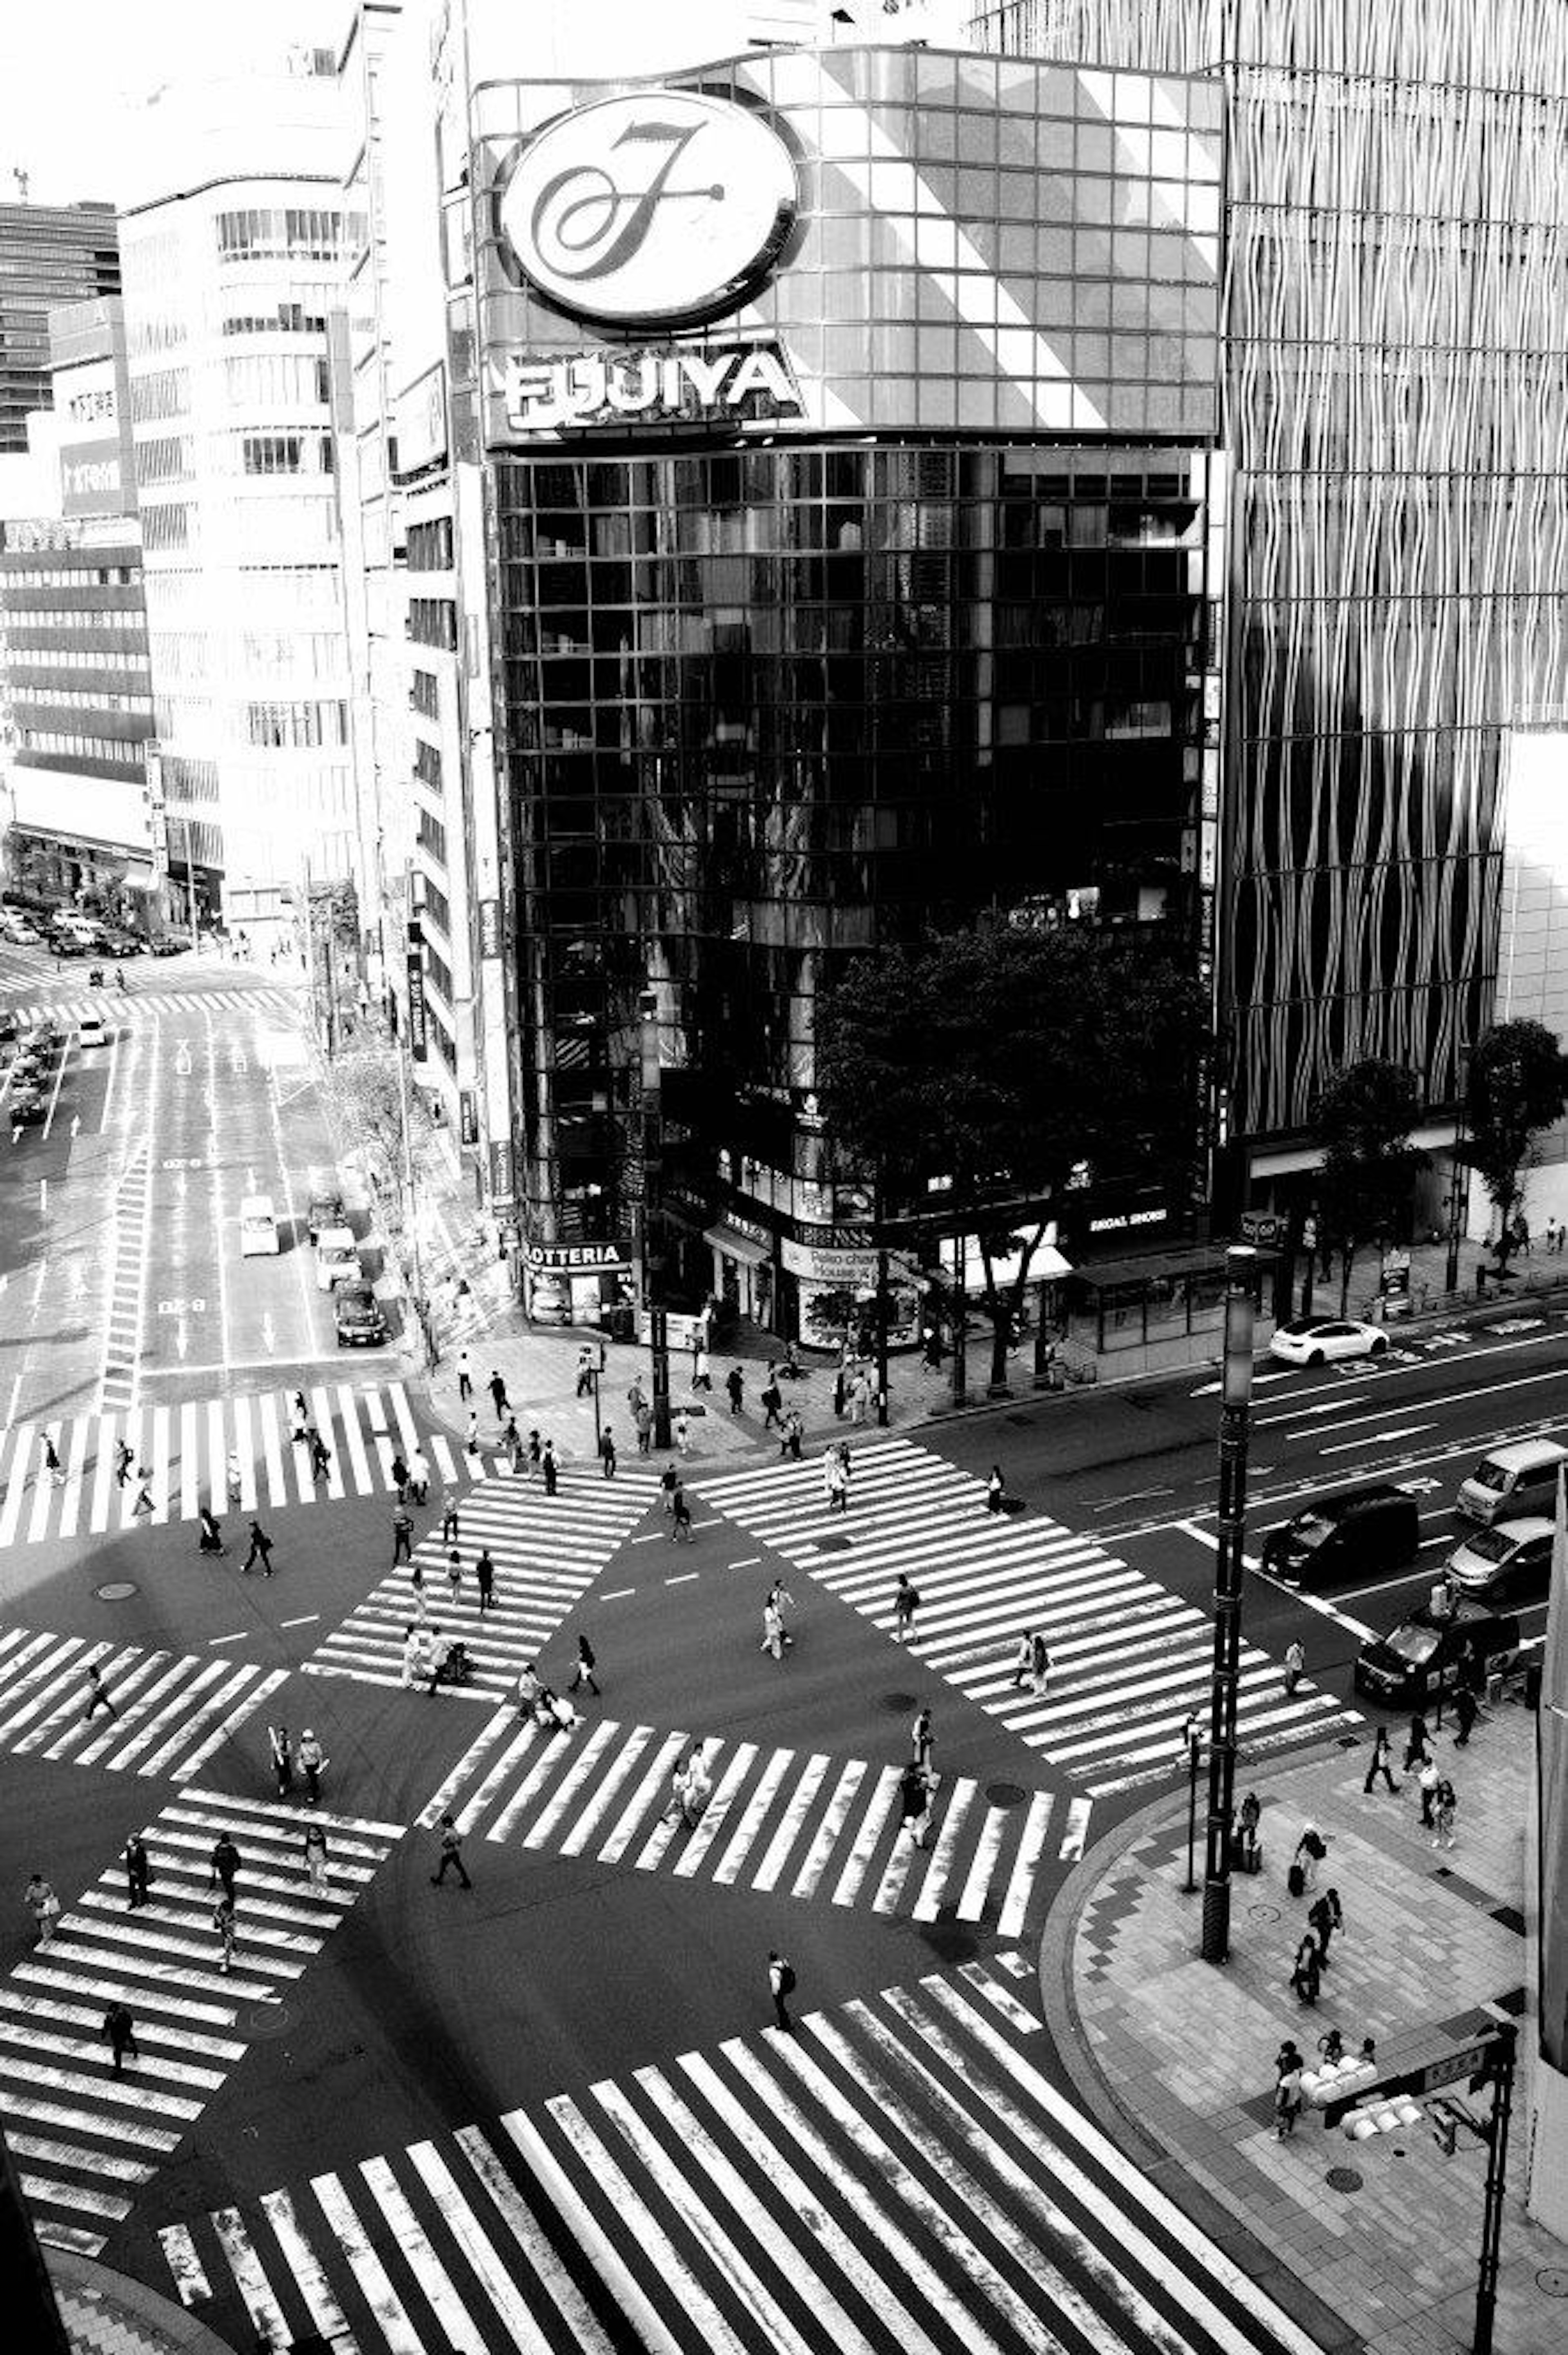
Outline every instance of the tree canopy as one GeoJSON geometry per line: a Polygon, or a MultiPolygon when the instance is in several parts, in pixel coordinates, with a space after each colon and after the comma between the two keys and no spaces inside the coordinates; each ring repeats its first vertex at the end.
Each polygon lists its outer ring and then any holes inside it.
{"type": "Polygon", "coordinates": [[[1568,1099],[1568,1061],[1552,1033],[1539,1022],[1523,1018],[1496,1026],[1481,1038],[1470,1057],[1466,1109],[1468,1135],[1463,1156],[1476,1169],[1502,1223],[1498,1257],[1505,1264],[1514,1244],[1513,1224],[1522,1196],[1522,1174],[1530,1162],[1534,1136],[1562,1116],[1568,1099]]]}
{"type": "Polygon", "coordinates": [[[1346,1314],[1353,1263],[1358,1248],[1369,1241],[1386,1242],[1409,1210],[1414,1179],[1429,1157],[1412,1143],[1410,1133],[1419,1116],[1421,1099],[1415,1074],[1380,1058],[1368,1058],[1346,1067],[1323,1089],[1315,1109],[1315,1125],[1325,1152],[1317,1188],[1318,1209],[1327,1235],[1342,1252],[1340,1314],[1346,1314]]]}

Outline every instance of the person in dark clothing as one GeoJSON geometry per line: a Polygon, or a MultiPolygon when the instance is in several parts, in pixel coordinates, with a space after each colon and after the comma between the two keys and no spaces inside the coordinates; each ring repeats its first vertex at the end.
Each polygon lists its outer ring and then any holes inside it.
{"type": "Polygon", "coordinates": [[[205,1505],[199,1508],[198,1516],[199,1522],[198,1550],[203,1554],[222,1557],[227,1550],[222,1541],[220,1526],[210,1507],[205,1505]]]}
{"type": "Polygon", "coordinates": [[[331,1455],[323,1441],[318,1429],[312,1425],[307,1434],[313,1481],[327,1473],[331,1461],[331,1455]]]}
{"type": "Polygon", "coordinates": [[[393,1522],[394,1550],[391,1565],[395,1568],[401,1561],[412,1560],[411,1543],[413,1531],[413,1522],[405,1506],[400,1502],[395,1511],[393,1522]]]}
{"type": "Polygon", "coordinates": [[[226,1832],[220,1834],[214,1847],[210,1859],[209,1891],[221,1883],[224,1893],[232,1903],[235,1900],[235,1880],[241,1862],[239,1851],[229,1835],[226,1832]]]}
{"type": "Polygon", "coordinates": [[[476,1560],[475,1570],[480,1612],[483,1614],[493,1607],[494,1565],[486,1548],[476,1560]]]}
{"type": "Polygon", "coordinates": [[[541,1461],[546,1496],[556,1497],[558,1487],[558,1465],[555,1452],[553,1440],[545,1442],[541,1461]]]}
{"type": "Polygon", "coordinates": [[[409,1476],[408,1465],[400,1452],[395,1452],[389,1468],[397,1503],[401,1506],[406,1500],[409,1476]]]}
{"type": "Polygon", "coordinates": [[[1343,1927],[1342,1909],[1336,1890],[1330,1886],[1308,1909],[1308,1923],[1317,1937],[1320,1967],[1326,1969],[1329,1965],[1329,1950],[1332,1936],[1343,1927]]]}
{"type": "Polygon", "coordinates": [[[1467,1683],[1461,1683],[1455,1693],[1454,1703],[1455,1717],[1458,1729],[1456,1738],[1456,1747],[1467,1747],[1478,1712],[1478,1706],[1475,1694],[1467,1683]]]}
{"type": "Polygon", "coordinates": [[[114,1473],[117,1487],[123,1489],[128,1480],[133,1461],[133,1451],[122,1439],[116,1444],[114,1456],[114,1473]]]}
{"type": "Polygon", "coordinates": [[[271,1560],[272,1541],[268,1534],[264,1532],[258,1519],[253,1518],[249,1523],[249,1549],[241,1570],[248,1573],[260,1560],[265,1576],[270,1578],[272,1574],[271,1560]]]}
{"type": "Polygon", "coordinates": [[[503,1423],[509,1411],[509,1401],[505,1380],[498,1369],[493,1371],[487,1386],[492,1396],[497,1424],[503,1423]]]}
{"type": "Polygon", "coordinates": [[[139,2064],[140,2054],[134,2033],[133,2016],[122,2001],[111,2004],[104,2016],[101,2033],[111,2045],[114,2074],[122,2073],[124,2058],[128,2051],[139,2064]]]}
{"type": "Polygon", "coordinates": [[[440,1857],[438,1872],[430,1877],[431,1885],[439,1886],[444,1881],[449,1869],[455,1868],[461,1888],[471,1890],[472,1885],[461,1855],[461,1837],[450,1814],[444,1814],[440,1819],[440,1857]]]}
{"type": "Polygon", "coordinates": [[[726,1387],[732,1415],[739,1417],[744,1410],[744,1376],[738,1367],[732,1367],[726,1380],[726,1387]]]}
{"type": "Polygon", "coordinates": [[[1403,1764],[1405,1774],[1420,1767],[1429,1756],[1429,1736],[1425,1715],[1418,1711],[1413,1715],[1403,1764]]]}
{"type": "Polygon", "coordinates": [[[1372,1795],[1376,1778],[1381,1774],[1390,1794],[1395,1794],[1402,1786],[1393,1780],[1391,1765],[1391,1747],[1387,1728],[1380,1725],[1375,1733],[1372,1757],[1364,1781],[1363,1792],[1372,1795]]]}
{"type": "Polygon", "coordinates": [[[617,1452],[611,1429],[607,1425],[602,1432],[598,1444],[605,1478],[614,1477],[617,1466],[617,1452]]]}
{"type": "Polygon", "coordinates": [[[123,1852],[123,1861],[126,1873],[130,1910],[138,1910],[146,1903],[152,1877],[149,1856],[141,1834],[132,1834],[127,1841],[123,1852]]]}
{"type": "Polygon", "coordinates": [[[1291,1987],[1304,2004],[1316,2005],[1320,1988],[1320,1959],[1316,1937],[1309,1934],[1302,1938],[1297,1951],[1290,1981],[1291,1987]]]}
{"type": "Polygon", "coordinates": [[[580,1684],[585,1682],[597,1697],[602,1697],[596,1678],[596,1657],[586,1635],[579,1634],[577,1640],[577,1664],[567,1688],[568,1692],[575,1691],[580,1684]]]}

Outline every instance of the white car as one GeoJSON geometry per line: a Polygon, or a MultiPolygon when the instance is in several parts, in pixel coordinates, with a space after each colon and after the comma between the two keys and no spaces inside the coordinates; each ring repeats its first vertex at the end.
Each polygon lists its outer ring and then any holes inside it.
{"type": "Polygon", "coordinates": [[[1289,1365],[1316,1366],[1335,1361],[1380,1357],[1388,1348],[1387,1334],[1375,1326],[1351,1319],[1298,1317],[1277,1328],[1269,1345],[1269,1356],[1289,1365]]]}
{"type": "Polygon", "coordinates": [[[1489,1599],[1521,1592],[1532,1594],[1545,1592],[1550,1582],[1555,1522],[1540,1515],[1505,1520],[1467,1535],[1447,1561],[1449,1579],[1462,1591],[1489,1599]]]}
{"type": "Polygon", "coordinates": [[[85,1050],[104,1046],[108,1041],[109,1032],[104,1019],[94,1012],[81,1016],[78,1031],[78,1042],[80,1049],[85,1050]]]}

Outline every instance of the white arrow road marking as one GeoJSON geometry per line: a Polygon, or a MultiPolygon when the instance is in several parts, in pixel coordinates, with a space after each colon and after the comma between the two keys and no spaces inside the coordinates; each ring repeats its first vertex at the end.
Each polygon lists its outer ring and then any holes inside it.
{"type": "Polygon", "coordinates": [[[79,1134],[81,1124],[79,1114],[73,1114],[70,1122],[69,1132],[70,1137],[74,1141],[79,1134]]]}
{"type": "Polygon", "coordinates": [[[178,1327],[175,1337],[175,1346],[178,1356],[183,1360],[186,1355],[188,1347],[188,1337],[185,1321],[182,1316],[178,1327]]]}

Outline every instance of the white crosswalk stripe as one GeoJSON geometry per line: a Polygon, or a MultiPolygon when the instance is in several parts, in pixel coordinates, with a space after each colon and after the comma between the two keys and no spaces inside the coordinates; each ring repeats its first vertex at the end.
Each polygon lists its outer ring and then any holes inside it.
{"type": "Polygon", "coordinates": [[[299,1018],[299,1001],[281,989],[219,989],[208,991],[143,986],[130,978],[122,995],[111,979],[100,990],[84,984],[74,992],[18,1003],[10,1008],[23,1028],[43,1022],[77,1023],[88,1013],[99,1014],[111,1026],[141,1015],[198,1015],[204,1011],[251,1011],[271,1017],[299,1018]]]}
{"type": "Polygon", "coordinates": [[[432,1470],[432,1501],[446,1488],[466,1489],[501,1467],[501,1457],[468,1452],[443,1433],[421,1431],[402,1382],[366,1383],[336,1377],[307,1387],[307,1406],[330,1455],[325,1474],[313,1480],[306,1448],[291,1440],[291,1391],[246,1393],[171,1406],[36,1423],[23,1420],[0,1432],[0,1546],[132,1529],[141,1521],[195,1520],[203,1506],[248,1514],[293,1505],[393,1493],[393,1458],[423,1444],[432,1470]],[[227,1462],[231,1451],[239,1457],[240,1495],[237,1508],[227,1500],[227,1462]],[[45,1435],[53,1437],[64,1471],[58,1483],[45,1471],[45,1435]],[[122,1484],[115,1478],[116,1448],[122,1440],[136,1460],[122,1484]],[[137,1509],[140,1487],[134,1466],[146,1465],[152,1510],[137,1509]]]}
{"type": "Polygon", "coordinates": [[[768,2029],[545,2101],[266,2198],[165,2228],[160,2237],[175,2289],[187,2307],[222,2301],[214,2321],[250,2326],[264,2345],[281,2349],[310,2327],[367,2355],[416,2355],[449,2344],[482,2355],[520,2349],[609,2355],[604,2312],[651,2355],[1315,2355],[1308,2334],[1056,2090],[1033,2055],[1039,2018],[991,1966],[975,1964],[799,2019],[793,2037],[768,2029]]]}
{"type": "Polygon", "coordinates": [[[0,1635],[0,1751],[185,1782],[256,1712],[288,1673],[250,1664],[34,1632],[14,1625],[0,1635]],[[89,1716],[90,1668],[98,1668],[110,1706],[89,1716]]]}
{"type": "MultiPolygon", "coordinates": [[[[701,1497],[893,1636],[895,1577],[904,1572],[921,1597],[910,1651],[1096,1796],[1108,1795],[1185,1771],[1179,1732],[1190,1709],[1208,1700],[1213,1627],[1209,1615],[1106,1550],[1039,1512],[1000,1518],[986,1512],[984,1482],[907,1441],[878,1438],[853,1446],[849,1512],[827,1514],[820,1464],[762,1464],[701,1481],[701,1497]],[[1026,1629],[1044,1634],[1053,1660],[1047,1691],[1040,1696],[1014,1681],[1014,1655],[1026,1629]]],[[[1247,1758],[1361,1722],[1361,1715],[1306,1679],[1287,1698],[1279,1665],[1244,1642],[1238,1695],[1239,1743],[1247,1758]]]]}
{"type": "Polygon", "coordinates": [[[414,1548],[412,1565],[395,1566],[303,1666],[306,1674],[344,1676],[393,1687],[402,1682],[405,1630],[423,1614],[426,1624],[464,1642],[475,1673],[463,1687],[440,1686],[439,1692],[491,1702],[509,1691],[656,1500],[653,1475],[631,1468],[607,1481],[597,1470],[570,1465],[561,1470],[557,1496],[546,1497],[541,1481],[503,1472],[469,1488],[457,1500],[461,1581],[454,1593],[447,1571],[451,1544],[435,1530],[414,1548]],[[481,1613],[474,1566],[482,1550],[489,1551],[494,1570],[494,1607],[481,1613]]]}
{"type": "Polygon", "coordinates": [[[495,1841],[739,1887],[931,1921],[946,1918],[983,1924],[1003,1939],[1018,1938],[1036,1921],[1049,1892],[1039,1885],[1056,1802],[1050,1794],[1022,1792],[998,1805],[969,1777],[942,1778],[930,1801],[920,1849],[901,1830],[897,1770],[794,1752],[604,1720],[566,1735],[546,1732],[508,1707],[498,1710],[418,1816],[427,1829],[450,1810],[462,1831],[495,1841]],[[695,1825],[678,1822],[670,1808],[673,1764],[700,1746],[712,1793],[695,1825]]]}
{"type": "Polygon", "coordinates": [[[151,1896],[132,1911],[122,1870],[111,1866],[57,1922],[52,1937],[0,1983],[0,2111],[40,2238],[93,2254],[130,2211],[136,2192],[175,2151],[248,2049],[241,2016],[251,2006],[279,2003],[402,1836],[401,1826],[222,1796],[189,1785],[142,1831],[153,1872],[151,1896]],[[219,1832],[227,1830],[239,1850],[234,1966],[225,1974],[212,1920],[209,1855],[219,1832]],[[118,2001],[132,2013],[136,2054],[117,2075],[101,2030],[105,2009],[118,2001]],[[302,1855],[305,1822],[320,1822],[328,1847],[325,1888],[313,1885],[302,1855]]]}

